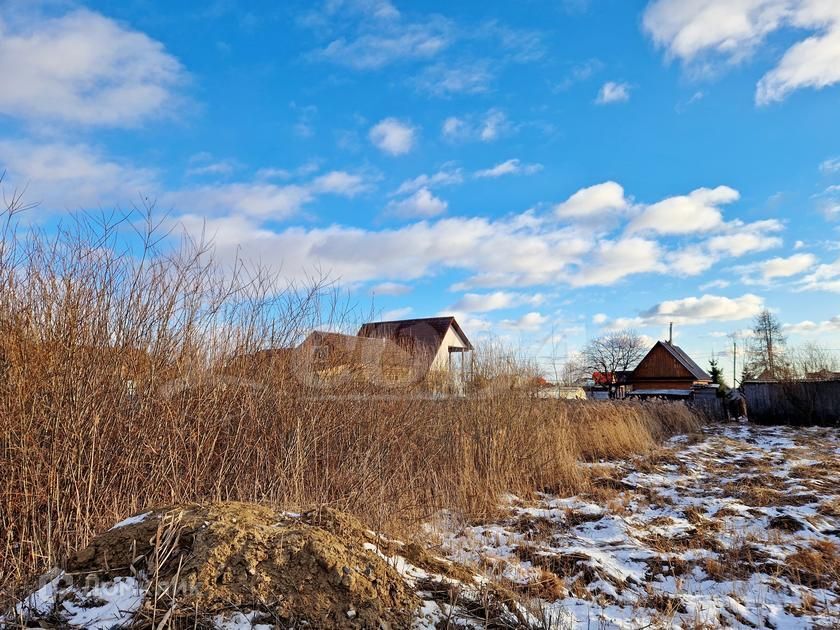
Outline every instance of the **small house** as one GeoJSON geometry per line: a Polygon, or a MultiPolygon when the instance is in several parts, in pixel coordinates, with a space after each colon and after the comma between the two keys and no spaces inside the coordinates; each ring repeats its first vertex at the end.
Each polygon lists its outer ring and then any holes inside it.
{"type": "Polygon", "coordinates": [[[704,370],[683,350],[669,341],[658,341],[633,371],[629,379],[632,390],[629,395],[637,398],[641,397],[684,398],[693,398],[694,392],[711,384],[711,376],[704,370]]]}
{"type": "Polygon", "coordinates": [[[362,325],[358,332],[358,337],[390,340],[413,357],[418,368],[427,375],[435,373],[442,374],[462,383],[469,371],[468,354],[474,348],[453,316],[442,317],[424,318],[366,323],[362,325]]]}

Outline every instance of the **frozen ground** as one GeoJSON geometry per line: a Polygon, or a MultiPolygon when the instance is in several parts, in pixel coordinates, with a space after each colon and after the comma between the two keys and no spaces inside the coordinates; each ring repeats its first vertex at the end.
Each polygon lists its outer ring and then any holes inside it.
{"type": "Polygon", "coordinates": [[[592,493],[563,499],[545,495],[531,504],[509,496],[505,517],[497,522],[439,531],[444,552],[453,560],[480,565],[487,575],[545,603],[545,615],[576,627],[668,627],[803,628],[840,626],[840,434],[837,430],[714,424],[696,439],[676,438],[655,456],[608,464],[591,464],[595,480],[592,493]]]}

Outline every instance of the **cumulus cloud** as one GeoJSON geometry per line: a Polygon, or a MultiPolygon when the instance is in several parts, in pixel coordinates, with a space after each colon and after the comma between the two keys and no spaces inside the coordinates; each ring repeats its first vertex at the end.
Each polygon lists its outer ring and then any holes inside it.
{"type": "Polygon", "coordinates": [[[497,291],[490,293],[467,293],[452,306],[451,310],[470,313],[507,309],[527,304],[534,306],[541,304],[545,299],[541,294],[529,295],[504,291],[497,291]]]}
{"type": "Polygon", "coordinates": [[[369,132],[369,138],[372,143],[383,152],[395,156],[406,154],[412,150],[416,140],[416,129],[409,124],[394,118],[390,117],[384,119],[372,127],[369,132]]]}
{"type": "Polygon", "coordinates": [[[737,321],[752,318],[764,308],[764,302],[761,297],[753,294],[746,294],[737,298],[731,298],[707,294],[700,297],[689,297],[680,299],[663,301],[642,312],[639,316],[631,318],[619,318],[606,321],[605,326],[611,329],[619,329],[636,327],[666,325],[672,322],[681,325],[699,325],[714,321],[737,321]]]}
{"type": "Polygon", "coordinates": [[[570,197],[566,201],[555,206],[554,210],[557,217],[575,219],[602,216],[606,213],[625,210],[630,204],[625,197],[623,187],[615,182],[609,181],[579,190],[570,197]]]}
{"type": "Polygon", "coordinates": [[[311,191],[317,194],[321,194],[326,193],[339,195],[347,197],[353,197],[369,189],[370,186],[368,182],[362,175],[349,173],[344,171],[331,171],[314,179],[309,187],[311,191]]]}
{"type": "Polygon", "coordinates": [[[782,245],[782,239],[775,234],[783,230],[783,226],[779,221],[771,219],[747,223],[738,220],[727,223],[722,229],[721,233],[706,240],[704,245],[709,252],[716,257],[725,256],[739,257],[749,253],[754,253],[768,250],[782,245]]]}
{"type": "Polygon", "coordinates": [[[631,87],[628,83],[608,81],[602,85],[596,98],[595,103],[602,105],[624,102],[629,101],[631,87]]]}
{"type": "Polygon", "coordinates": [[[499,323],[502,327],[514,329],[525,332],[535,332],[541,329],[547,323],[549,318],[538,312],[529,312],[514,320],[510,319],[503,320],[499,323]]]}
{"type": "Polygon", "coordinates": [[[505,161],[490,168],[476,171],[475,176],[478,178],[498,178],[507,175],[517,175],[521,174],[528,175],[539,172],[543,168],[541,164],[524,164],[518,159],[514,158],[505,161]]]}
{"type": "Polygon", "coordinates": [[[800,286],[802,290],[840,293],[840,257],[832,263],[818,265],[813,271],[802,279],[800,286]]]}
{"type": "Polygon", "coordinates": [[[413,194],[405,199],[390,201],[386,209],[389,214],[405,218],[432,218],[445,212],[448,206],[447,202],[435,196],[429,189],[424,187],[418,190],[413,194]]]}
{"type": "Polygon", "coordinates": [[[804,335],[825,334],[834,333],[840,331],[840,314],[827,320],[816,322],[809,320],[805,320],[800,322],[785,324],[783,327],[785,332],[789,334],[799,334],[804,335]]]}
{"type": "Polygon", "coordinates": [[[777,257],[740,267],[736,270],[742,274],[742,281],[749,283],[767,284],[776,279],[792,277],[803,273],[810,269],[816,264],[817,260],[813,254],[803,253],[792,255],[788,257],[777,257]]]}
{"type": "Polygon", "coordinates": [[[744,255],[768,250],[782,245],[782,239],[775,234],[783,229],[782,223],[775,220],[766,220],[749,223],[736,220],[722,224],[713,235],[700,241],[669,252],[666,257],[667,266],[671,271],[683,276],[693,276],[705,272],[725,257],[739,257],[744,255]]]}
{"type": "Polygon", "coordinates": [[[129,204],[138,200],[141,195],[154,198],[159,189],[156,172],[107,157],[96,148],[86,144],[48,143],[37,143],[25,140],[0,140],[0,172],[6,171],[4,185],[21,190],[26,189],[26,198],[28,202],[36,203],[47,209],[76,209],[129,204]]]}
{"type": "Polygon", "coordinates": [[[209,215],[240,214],[267,220],[282,220],[295,215],[321,195],[326,194],[352,198],[369,188],[369,184],[362,176],[341,171],[331,171],[308,182],[280,185],[261,180],[211,184],[166,192],[162,196],[162,201],[180,212],[209,215]]]}
{"type": "Polygon", "coordinates": [[[655,241],[634,237],[613,241],[609,240],[600,241],[592,253],[581,267],[578,274],[571,279],[571,283],[575,286],[610,285],[627,276],[637,274],[663,270],[661,246],[655,241]]]}
{"type": "Polygon", "coordinates": [[[698,232],[708,232],[723,225],[722,213],[718,206],[734,202],[740,198],[739,192],[726,186],[719,186],[713,189],[700,188],[687,195],[682,195],[669,198],[649,206],[631,222],[629,228],[630,232],[647,231],[660,234],[688,234],[698,232]]]}
{"type": "Polygon", "coordinates": [[[818,89],[840,82],[840,5],[834,0],[743,0],[737,3],[726,0],[687,1],[681,0],[655,0],[647,6],[643,20],[644,28],[657,45],[665,49],[669,56],[691,63],[709,55],[715,55],[733,62],[741,61],[761,45],[769,34],[786,27],[810,31],[811,35],[793,44],[772,69],[762,76],[756,87],[755,99],[757,104],[764,105],[784,99],[792,91],[808,87],[818,89]]]}
{"type": "Polygon", "coordinates": [[[17,15],[8,10],[0,12],[0,74],[3,78],[3,87],[0,91],[0,113],[26,119],[105,127],[133,126],[148,118],[170,110],[176,99],[175,89],[186,79],[185,71],[177,59],[167,52],[161,43],[140,32],[129,29],[98,13],[84,9],[76,9],[58,17],[26,14],[17,15]]]}

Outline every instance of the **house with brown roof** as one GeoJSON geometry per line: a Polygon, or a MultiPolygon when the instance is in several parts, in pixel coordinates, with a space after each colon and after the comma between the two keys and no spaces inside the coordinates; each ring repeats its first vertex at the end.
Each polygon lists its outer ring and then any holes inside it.
{"type": "Polygon", "coordinates": [[[629,395],[635,397],[692,398],[696,390],[711,384],[711,376],[704,370],[682,349],[669,341],[658,341],[633,371],[629,379],[632,390],[629,395]]]}
{"type": "Polygon", "coordinates": [[[364,323],[358,331],[358,337],[367,338],[386,339],[394,343],[413,357],[419,370],[428,374],[436,373],[450,375],[463,380],[469,370],[468,353],[473,350],[473,346],[453,316],[364,323]]]}

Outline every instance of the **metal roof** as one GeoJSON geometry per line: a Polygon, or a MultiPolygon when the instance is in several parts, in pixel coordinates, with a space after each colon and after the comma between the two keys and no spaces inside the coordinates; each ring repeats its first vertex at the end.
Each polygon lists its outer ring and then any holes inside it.
{"type": "Polygon", "coordinates": [[[711,381],[711,376],[689,357],[689,355],[679,347],[667,341],[659,341],[658,344],[662,346],[681,364],[692,374],[696,380],[700,380],[711,381]]]}

